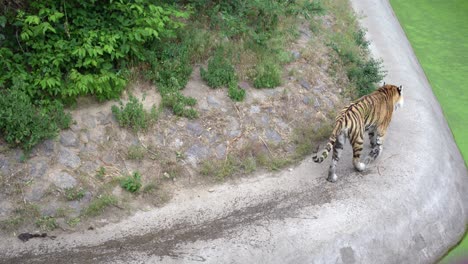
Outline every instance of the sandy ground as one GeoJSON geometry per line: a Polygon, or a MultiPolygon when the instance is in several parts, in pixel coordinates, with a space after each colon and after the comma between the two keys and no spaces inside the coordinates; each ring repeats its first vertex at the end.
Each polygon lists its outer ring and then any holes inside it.
{"type": "Polygon", "coordinates": [[[403,84],[405,91],[406,107],[396,113],[390,128],[382,156],[363,173],[352,171],[350,146],[345,146],[344,158],[338,167],[339,182],[332,184],[325,181],[329,160],[318,166],[308,158],[296,167],[273,174],[266,174],[221,185],[209,190],[204,188],[179,191],[169,204],[157,210],[139,213],[119,223],[108,225],[102,228],[63,236],[52,239],[33,239],[25,243],[13,238],[0,241],[0,263],[222,263],[376,263],[433,263],[461,238],[468,222],[468,177],[466,168],[437,102],[404,34],[386,0],[352,0],[354,9],[363,15],[362,24],[367,28],[374,56],[383,58],[388,72],[386,83],[403,84]]]}

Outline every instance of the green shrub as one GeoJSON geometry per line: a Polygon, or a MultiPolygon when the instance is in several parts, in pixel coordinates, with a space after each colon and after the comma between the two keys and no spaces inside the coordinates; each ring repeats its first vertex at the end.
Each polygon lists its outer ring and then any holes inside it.
{"type": "Polygon", "coordinates": [[[236,83],[229,85],[228,91],[228,95],[232,100],[237,101],[243,101],[245,97],[246,93],[246,91],[245,90],[238,87],[236,83]]]}
{"type": "Polygon", "coordinates": [[[7,90],[0,93],[0,132],[8,143],[14,146],[18,145],[25,150],[28,151],[34,146],[42,140],[51,138],[57,135],[60,129],[68,128],[71,122],[71,117],[68,113],[64,113],[63,107],[61,103],[57,101],[40,101],[35,105],[29,96],[24,92],[17,90],[7,90]]]}
{"type": "Polygon", "coordinates": [[[385,75],[382,69],[382,61],[376,60],[372,58],[364,61],[360,61],[348,69],[347,75],[351,82],[355,84],[358,91],[358,96],[362,96],[367,94],[375,90],[375,83],[380,82],[385,75]]]}
{"type": "Polygon", "coordinates": [[[141,130],[145,130],[157,120],[158,113],[155,107],[151,108],[151,113],[143,109],[143,104],[135,97],[131,95],[128,102],[124,105],[120,100],[120,107],[113,105],[111,109],[118,122],[121,127],[125,127],[130,128],[137,132],[141,130]]]}
{"type": "Polygon", "coordinates": [[[145,52],[148,48],[147,43],[162,37],[174,35],[173,31],[183,24],[173,17],[188,17],[188,13],[179,11],[169,6],[160,6],[152,2],[137,0],[129,2],[125,1],[61,1],[48,0],[44,1],[32,0],[15,14],[6,16],[5,34],[0,53],[4,63],[0,67],[0,87],[14,87],[19,82],[25,82],[28,95],[36,97],[74,97],[80,95],[91,94],[103,99],[118,97],[126,82],[123,72],[128,61],[146,61],[145,52]]]}
{"type": "Polygon", "coordinates": [[[227,87],[232,83],[237,83],[237,77],[235,73],[235,70],[230,61],[226,58],[227,54],[225,53],[223,48],[218,48],[213,57],[209,61],[207,70],[200,68],[201,78],[206,81],[208,85],[212,88],[219,88],[223,86],[227,87]]]}
{"type": "Polygon", "coordinates": [[[257,88],[273,88],[279,86],[281,83],[281,74],[280,67],[277,65],[270,62],[268,63],[264,63],[257,66],[256,72],[256,76],[255,76],[253,85],[257,88]]]}
{"type": "Polygon", "coordinates": [[[141,180],[141,176],[139,172],[137,171],[138,172],[134,172],[132,176],[128,176],[122,179],[120,183],[121,187],[126,190],[132,193],[138,192],[142,185],[141,180]]]}

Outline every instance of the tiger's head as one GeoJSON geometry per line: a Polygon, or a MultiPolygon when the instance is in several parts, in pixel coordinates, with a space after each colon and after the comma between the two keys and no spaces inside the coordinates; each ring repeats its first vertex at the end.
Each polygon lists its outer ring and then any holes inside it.
{"type": "Polygon", "coordinates": [[[380,89],[384,90],[383,91],[391,96],[393,105],[394,105],[394,110],[396,110],[399,108],[403,107],[404,103],[403,90],[402,85],[398,86],[389,84],[385,84],[385,81],[383,85],[380,89]]]}

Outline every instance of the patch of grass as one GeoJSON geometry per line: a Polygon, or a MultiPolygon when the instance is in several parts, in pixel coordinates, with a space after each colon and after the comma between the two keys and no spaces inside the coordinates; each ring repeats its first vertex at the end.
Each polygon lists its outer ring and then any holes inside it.
{"type": "Polygon", "coordinates": [[[101,195],[92,201],[88,206],[88,207],[83,210],[81,215],[85,217],[94,217],[99,215],[104,212],[105,209],[110,206],[119,204],[118,203],[118,201],[116,197],[112,195],[106,194],[105,195],[101,195]]]}
{"type": "Polygon", "coordinates": [[[35,221],[36,226],[40,228],[43,231],[51,231],[55,229],[60,226],[57,223],[55,218],[51,216],[42,216],[35,221]]]}
{"type": "Polygon", "coordinates": [[[342,67],[346,72],[349,87],[352,97],[357,98],[374,91],[376,87],[376,83],[380,82],[385,77],[385,73],[382,68],[382,61],[371,58],[369,49],[368,48],[369,44],[365,37],[365,30],[359,28],[356,17],[352,10],[348,1],[344,0],[338,0],[336,1],[324,1],[324,7],[334,16],[335,22],[332,26],[331,30],[323,30],[324,36],[331,51],[330,55],[334,63],[330,73],[333,74],[333,67],[342,67]]]}
{"type": "Polygon", "coordinates": [[[265,62],[260,64],[259,64],[256,69],[256,74],[254,78],[254,84],[253,82],[254,87],[259,88],[273,88],[279,86],[281,83],[281,73],[280,66],[272,62],[265,62]]]}
{"type": "Polygon", "coordinates": [[[141,176],[139,172],[137,171],[133,173],[133,175],[125,177],[121,179],[120,184],[121,187],[129,192],[134,193],[138,192],[142,185],[141,180],[141,176]]]}
{"type": "Polygon", "coordinates": [[[15,230],[22,226],[24,224],[29,223],[34,219],[40,216],[40,213],[39,208],[37,205],[29,203],[24,203],[19,207],[14,210],[13,215],[8,218],[8,219],[1,221],[0,222],[0,229],[6,230],[9,231],[15,230]]]}
{"type": "Polygon", "coordinates": [[[287,157],[275,156],[270,156],[262,144],[251,143],[229,155],[223,160],[211,160],[202,162],[199,172],[201,175],[213,177],[217,180],[223,180],[234,175],[247,174],[254,172],[260,168],[271,170],[278,170],[292,163],[293,160],[287,157]]]}
{"type": "Polygon", "coordinates": [[[158,116],[158,112],[155,106],[153,106],[150,112],[143,109],[143,104],[134,96],[130,95],[129,101],[125,105],[125,107],[121,101],[119,103],[119,107],[115,105],[111,108],[112,112],[116,118],[120,126],[132,129],[135,132],[145,130],[150,126],[157,120],[158,116]]]}
{"type": "Polygon", "coordinates": [[[96,178],[97,178],[102,181],[104,178],[106,171],[105,167],[101,166],[97,171],[96,174],[96,178]]]}
{"type": "Polygon", "coordinates": [[[55,217],[59,218],[63,217],[66,217],[68,213],[72,211],[72,209],[68,207],[66,208],[61,207],[56,210],[55,217]]]}
{"type": "Polygon", "coordinates": [[[301,126],[296,128],[294,132],[294,144],[296,145],[294,157],[296,160],[300,159],[315,152],[319,142],[329,138],[331,134],[333,128],[330,122],[326,122],[319,127],[314,127],[307,125],[301,126]]]}
{"type": "Polygon", "coordinates": [[[69,188],[65,189],[65,196],[68,201],[81,200],[85,195],[85,191],[83,188],[71,187],[73,188],[69,188]]]}
{"type": "Polygon", "coordinates": [[[76,218],[71,218],[66,220],[67,225],[71,226],[69,227],[74,227],[79,224],[81,220],[80,217],[74,217],[76,218]]]}
{"type": "Polygon", "coordinates": [[[157,190],[158,186],[156,183],[152,182],[151,182],[147,184],[143,187],[142,192],[142,193],[146,194],[150,194],[155,192],[157,190]]]}
{"type": "Polygon", "coordinates": [[[212,88],[228,87],[232,83],[237,83],[237,78],[234,67],[229,60],[230,55],[225,52],[224,48],[221,47],[216,50],[213,57],[208,61],[208,66],[207,70],[200,68],[200,73],[203,80],[207,82],[208,86],[212,88]]]}
{"type": "Polygon", "coordinates": [[[131,160],[141,160],[145,157],[146,153],[146,149],[143,147],[139,145],[133,145],[129,147],[127,151],[127,158],[131,160]]]}

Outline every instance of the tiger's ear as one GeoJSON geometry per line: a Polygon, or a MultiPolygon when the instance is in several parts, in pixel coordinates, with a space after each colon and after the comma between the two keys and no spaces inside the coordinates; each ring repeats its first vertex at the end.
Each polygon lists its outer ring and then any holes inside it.
{"type": "Polygon", "coordinates": [[[402,85],[398,86],[400,87],[397,87],[398,92],[401,94],[402,89],[402,85]]]}
{"type": "Polygon", "coordinates": [[[385,86],[385,84],[387,83],[383,82],[383,86],[385,86]]]}

